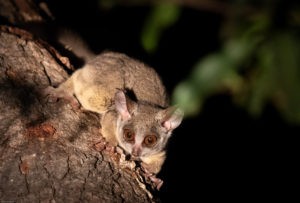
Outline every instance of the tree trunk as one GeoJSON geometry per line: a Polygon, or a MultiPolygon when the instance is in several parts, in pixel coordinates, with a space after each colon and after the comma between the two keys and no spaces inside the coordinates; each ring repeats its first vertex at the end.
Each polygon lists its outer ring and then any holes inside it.
{"type": "MultiPolygon", "coordinates": [[[[15,27],[1,26],[0,31],[0,202],[6,201],[17,202],[151,202],[160,201],[151,194],[152,188],[151,182],[143,176],[141,171],[134,162],[126,161],[124,155],[106,149],[106,144],[100,133],[99,115],[85,111],[73,109],[66,101],[48,102],[42,91],[45,87],[58,85],[69,77],[66,70],[71,68],[68,59],[59,55],[52,47],[41,41],[34,39],[30,33],[15,27]]],[[[31,0],[23,1],[12,1],[0,0],[1,7],[7,2],[13,6],[29,3],[26,8],[30,9],[32,4],[31,0]]],[[[13,16],[7,20],[14,24],[16,19],[22,20],[22,16],[16,17],[18,13],[13,13],[6,16],[0,8],[1,17],[13,16]]]]}

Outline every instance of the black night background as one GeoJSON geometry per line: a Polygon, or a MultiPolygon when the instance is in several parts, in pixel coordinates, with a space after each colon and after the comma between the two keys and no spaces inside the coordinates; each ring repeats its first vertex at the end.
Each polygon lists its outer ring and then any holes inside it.
{"type": "MultiPolygon", "coordinates": [[[[163,202],[185,201],[202,202],[228,201],[232,202],[259,201],[267,201],[273,199],[287,200],[296,190],[292,183],[295,179],[291,174],[298,159],[292,160],[296,152],[294,140],[299,131],[299,122],[290,122],[281,112],[271,100],[264,100],[263,108],[259,114],[253,115],[242,105],[237,105],[230,87],[219,91],[212,91],[203,100],[201,111],[192,116],[187,116],[179,128],[175,130],[168,146],[168,157],[159,176],[164,180],[164,185],[157,194],[163,202]]],[[[289,23],[290,9],[299,8],[299,4],[288,1],[238,1],[212,1],[223,4],[233,4],[235,8],[228,12],[217,6],[211,6],[207,0],[203,5],[179,4],[180,14],[174,23],[164,29],[160,34],[155,52],[147,52],[141,42],[141,36],[146,22],[155,4],[147,3],[132,3],[124,1],[118,1],[113,5],[106,6],[96,1],[48,1],[49,7],[55,17],[55,24],[72,29],[80,34],[95,53],[107,50],[123,52],[152,66],[160,75],[171,97],[177,85],[188,78],[193,68],[200,60],[208,55],[221,50],[231,29],[241,30],[248,25],[231,25],[240,19],[231,20],[236,12],[244,12],[244,6],[261,11],[251,17],[259,19],[264,11],[271,13],[273,25],[268,34],[272,34],[276,30],[287,30],[295,33],[299,33],[299,11],[295,15],[296,23],[289,23]]],[[[238,73],[247,72],[247,68],[238,73]]],[[[257,59],[250,64],[255,64],[257,59]]]]}

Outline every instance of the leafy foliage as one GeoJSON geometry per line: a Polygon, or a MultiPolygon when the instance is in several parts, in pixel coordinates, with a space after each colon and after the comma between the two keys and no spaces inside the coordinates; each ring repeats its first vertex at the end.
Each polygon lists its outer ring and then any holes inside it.
{"type": "Polygon", "coordinates": [[[231,30],[224,39],[222,48],[218,51],[207,56],[199,60],[188,77],[177,86],[173,95],[173,102],[179,104],[184,110],[187,116],[195,115],[200,112],[202,105],[206,98],[221,91],[229,91],[237,105],[241,106],[248,110],[253,116],[259,116],[262,112],[267,103],[274,105],[286,120],[293,123],[300,124],[300,61],[299,16],[298,7],[280,8],[281,4],[277,2],[277,6],[270,8],[268,4],[262,4],[259,13],[241,14],[234,15],[227,21],[223,24],[223,32],[231,30]],[[276,23],[278,12],[285,17],[284,22],[276,23]]]}
{"type": "MultiPolygon", "coordinates": [[[[300,124],[300,40],[299,36],[300,14],[300,5],[298,1],[272,0],[234,0],[230,1],[204,0],[179,1],[166,0],[160,2],[154,1],[137,1],[145,3],[150,2],[155,3],[145,23],[141,35],[141,43],[146,51],[153,54],[159,47],[159,41],[164,31],[178,22],[181,16],[181,11],[184,6],[193,7],[201,12],[201,8],[222,14],[224,18],[222,22],[220,34],[222,45],[220,49],[202,58],[192,67],[189,76],[177,85],[172,96],[172,102],[178,104],[185,112],[186,117],[198,114],[207,98],[221,92],[226,92],[230,94],[235,104],[245,109],[254,116],[260,116],[266,105],[270,104],[277,108],[283,118],[292,123],[300,124]]],[[[107,1],[105,5],[111,5],[123,2],[119,0],[107,1]]],[[[138,2],[131,0],[132,5],[138,2]]]]}
{"type": "Polygon", "coordinates": [[[154,52],[157,48],[160,37],[163,31],[170,26],[176,22],[180,14],[180,9],[177,5],[165,3],[161,4],[159,4],[153,8],[153,9],[145,23],[144,29],[142,33],[141,39],[143,47],[149,52],[154,52]]]}

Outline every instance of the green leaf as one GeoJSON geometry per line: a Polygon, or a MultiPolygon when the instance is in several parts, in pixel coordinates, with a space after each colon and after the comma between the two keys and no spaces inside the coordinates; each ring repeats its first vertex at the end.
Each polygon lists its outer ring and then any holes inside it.
{"type": "Polygon", "coordinates": [[[141,36],[141,41],[143,46],[146,51],[150,52],[154,52],[157,48],[159,41],[160,38],[164,30],[174,24],[177,20],[180,14],[180,9],[177,5],[173,4],[160,4],[156,6],[155,6],[149,16],[144,25],[144,27],[141,36]]]}
{"type": "Polygon", "coordinates": [[[192,116],[197,114],[201,110],[202,104],[206,98],[208,96],[223,88],[223,87],[235,89],[239,86],[241,79],[235,71],[236,69],[230,59],[226,55],[222,54],[213,54],[208,56],[199,62],[194,68],[190,76],[183,82],[178,85],[175,90],[173,96],[173,102],[179,105],[185,112],[185,116],[192,116]]]}
{"type": "Polygon", "coordinates": [[[195,85],[190,81],[186,81],[177,85],[176,89],[174,90],[173,97],[173,102],[177,105],[185,112],[185,116],[190,116],[195,115],[200,111],[202,104],[203,99],[202,101],[201,95],[197,90],[195,85]]]}
{"type": "Polygon", "coordinates": [[[291,33],[286,32],[282,32],[274,36],[272,43],[272,47],[274,54],[274,62],[278,79],[279,89],[283,98],[280,99],[284,102],[278,103],[283,105],[278,106],[287,120],[291,122],[295,122],[300,123],[300,68],[300,44],[298,39],[291,33]]]}

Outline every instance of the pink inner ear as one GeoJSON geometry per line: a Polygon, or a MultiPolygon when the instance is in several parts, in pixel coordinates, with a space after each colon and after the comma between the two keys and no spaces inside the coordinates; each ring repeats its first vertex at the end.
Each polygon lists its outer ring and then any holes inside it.
{"type": "Polygon", "coordinates": [[[117,91],[115,95],[115,103],[117,111],[120,113],[122,120],[127,120],[131,118],[131,116],[128,110],[126,101],[126,97],[124,93],[124,92],[121,91],[117,91]]]}
{"type": "Polygon", "coordinates": [[[125,111],[121,113],[122,119],[123,120],[128,120],[132,117],[131,116],[128,111],[125,111]]]}
{"type": "Polygon", "coordinates": [[[164,121],[162,124],[163,127],[167,129],[168,132],[170,130],[172,126],[171,127],[171,122],[167,121],[164,121]]]}

